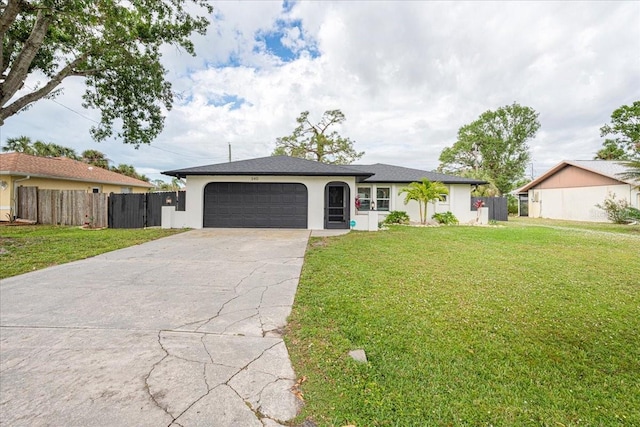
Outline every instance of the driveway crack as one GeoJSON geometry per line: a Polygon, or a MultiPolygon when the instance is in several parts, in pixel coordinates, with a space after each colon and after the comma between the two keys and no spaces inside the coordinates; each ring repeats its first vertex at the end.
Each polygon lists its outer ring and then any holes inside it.
{"type": "Polygon", "coordinates": [[[235,296],[229,299],[223,303],[214,316],[201,320],[187,323],[175,329],[179,329],[185,326],[201,322],[204,322],[195,329],[195,331],[199,331],[203,327],[207,325],[212,321],[217,318],[227,305],[232,302],[246,294],[247,293],[238,294],[237,290],[240,285],[245,281],[255,274],[255,272],[267,265],[263,263],[253,269],[249,274],[245,276],[234,286],[234,290],[235,296]]]}
{"type": "Polygon", "coordinates": [[[164,347],[161,341],[161,335],[162,331],[158,331],[158,343],[160,347],[165,354],[162,358],[153,365],[148,373],[144,378],[145,384],[145,389],[150,397],[151,401],[159,408],[165,412],[170,418],[171,416],[172,422],[168,425],[171,426],[175,422],[176,418],[169,413],[166,408],[161,405],[151,391],[149,384],[149,379],[154,370],[166,359],[169,357],[169,353],[164,347]]]}

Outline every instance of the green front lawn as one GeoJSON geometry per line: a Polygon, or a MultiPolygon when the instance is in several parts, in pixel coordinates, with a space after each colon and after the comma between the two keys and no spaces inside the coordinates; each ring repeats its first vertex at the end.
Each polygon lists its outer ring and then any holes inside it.
{"type": "Polygon", "coordinates": [[[620,233],[640,236],[640,224],[617,224],[606,222],[588,222],[580,221],[558,220],[542,218],[514,217],[509,217],[509,225],[543,226],[557,228],[569,228],[582,230],[586,232],[597,232],[620,233]]]}
{"type": "Polygon", "coordinates": [[[39,225],[29,226],[22,225],[18,226],[2,225],[0,229],[0,279],[55,265],[61,264],[93,256],[114,250],[139,244],[181,232],[183,230],[170,230],[157,228],[141,229],[104,229],[96,230],[71,227],[39,225]]]}
{"type": "Polygon", "coordinates": [[[285,339],[298,377],[307,377],[301,388],[307,403],[299,419],[310,418],[320,426],[570,426],[640,426],[640,237],[628,235],[510,224],[503,227],[450,227],[428,228],[395,227],[378,233],[351,233],[345,236],[311,241],[285,339]],[[356,363],[347,356],[349,349],[364,348],[370,361],[365,365],[356,363]]]}

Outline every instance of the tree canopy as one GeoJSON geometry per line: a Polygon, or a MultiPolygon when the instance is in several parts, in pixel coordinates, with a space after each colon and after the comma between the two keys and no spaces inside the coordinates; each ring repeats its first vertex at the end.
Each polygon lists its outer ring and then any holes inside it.
{"type": "Polygon", "coordinates": [[[593,160],[628,160],[630,156],[626,149],[620,146],[615,140],[607,139],[603,143],[602,147],[596,154],[593,160]]]}
{"type": "Polygon", "coordinates": [[[630,105],[624,105],[614,110],[611,116],[611,122],[600,127],[601,136],[612,136],[614,139],[606,139],[603,143],[603,148],[597,153],[596,158],[608,160],[640,160],[640,101],[635,101],[630,105]],[[606,158],[607,156],[612,158],[606,158]]]}
{"type": "Polygon", "coordinates": [[[0,18],[0,35],[2,42],[2,55],[0,61],[0,123],[42,99],[56,96],[64,79],[75,76],[86,79],[86,91],[83,96],[83,107],[101,110],[101,122],[90,130],[92,135],[98,142],[114,135],[133,145],[149,143],[162,131],[164,124],[164,111],[171,109],[173,100],[170,82],[165,79],[166,71],[161,62],[161,47],[166,44],[172,44],[194,55],[194,47],[189,37],[194,33],[204,34],[209,21],[204,16],[193,16],[189,13],[190,5],[200,6],[209,13],[213,10],[206,0],[175,0],[141,1],[107,0],[8,0],[0,18]],[[36,76],[42,83],[24,84],[30,76],[36,76]]]}
{"type": "Polygon", "coordinates": [[[316,125],[308,119],[309,112],[304,110],[296,120],[298,124],[291,135],[277,138],[276,147],[272,155],[284,155],[302,158],[330,164],[350,164],[363,156],[365,152],[357,152],[353,146],[353,141],[340,135],[336,130],[329,130],[334,126],[343,123],[346,119],[343,113],[339,110],[327,110],[323,115],[322,119],[316,125]]]}
{"type": "Polygon", "coordinates": [[[476,177],[489,180],[498,190],[502,194],[508,193],[515,188],[516,183],[524,177],[527,164],[530,158],[529,149],[527,141],[534,138],[540,127],[537,112],[531,108],[516,103],[499,108],[495,111],[488,110],[472,123],[462,126],[458,132],[458,140],[450,147],[445,148],[441,153],[439,170],[448,173],[476,177]]]}

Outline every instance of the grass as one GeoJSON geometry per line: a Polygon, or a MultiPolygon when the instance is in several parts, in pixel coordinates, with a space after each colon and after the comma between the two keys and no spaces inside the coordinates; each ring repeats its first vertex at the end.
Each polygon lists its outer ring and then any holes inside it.
{"type": "Polygon", "coordinates": [[[142,229],[107,229],[93,230],[74,227],[37,225],[33,226],[0,226],[0,279],[17,275],[47,267],[90,257],[103,253],[168,236],[183,231],[156,228],[142,229]]]}
{"type": "Polygon", "coordinates": [[[297,374],[307,379],[302,386],[306,404],[298,420],[309,418],[320,426],[619,426],[640,426],[640,237],[511,224],[505,227],[450,227],[428,228],[397,227],[379,233],[356,233],[329,239],[311,240],[285,339],[297,374]],[[364,348],[369,360],[367,364],[358,364],[347,356],[349,349],[364,348]]]}
{"type": "Polygon", "coordinates": [[[545,226],[557,228],[569,228],[587,231],[618,233],[628,234],[640,236],[640,224],[631,225],[597,222],[572,221],[564,220],[559,220],[540,218],[516,217],[509,217],[509,223],[517,225],[536,226],[545,226]]]}

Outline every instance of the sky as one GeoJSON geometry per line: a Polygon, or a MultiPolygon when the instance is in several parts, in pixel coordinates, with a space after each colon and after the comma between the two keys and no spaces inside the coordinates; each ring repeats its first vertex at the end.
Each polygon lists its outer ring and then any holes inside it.
{"type": "MultiPolygon", "coordinates": [[[[104,152],[114,165],[129,164],[151,179],[171,179],[160,172],[228,161],[230,143],[232,161],[267,156],[274,150],[276,138],[291,134],[302,111],[309,111],[311,120],[319,121],[326,110],[341,109],[347,120],[335,130],[354,141],[355,150],[366,152],[358,164],[385,163],[426,170],[437,169],[441,150],[455,143],[459,128],[477,119],[484,112],[515,103],[533,108],[539,114],[540,130],[529,143],[532,160],[526,173],[536,177],[563,160],[592,159],[604,140],[599,131],[616,108],[640,99],[640,1],[534,2],[336,1],[213,1],[214,10],[207,36],[193,36],[197,54],[196,58],[171,46],[164,47],[162,60],[177,96],[172,110],[166,113],[165,129],[153,143],[136,148],[113,139],[98,143],[92,140],[88,129],[99,120],[99,112],[81,108],[84,81],[79,78],[66,79],[62,84],[63,94],[53,100],[39,100],[30,109],[7,119],[0,129],[0,142],[23,135],[83,151],[90,148],[104,152]]],[[[33,87],[38,81],[37,75],[26,82],[33,87]]]]}

